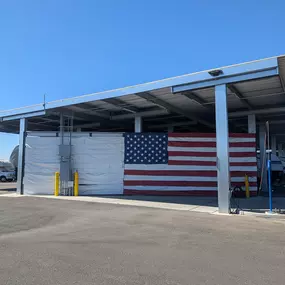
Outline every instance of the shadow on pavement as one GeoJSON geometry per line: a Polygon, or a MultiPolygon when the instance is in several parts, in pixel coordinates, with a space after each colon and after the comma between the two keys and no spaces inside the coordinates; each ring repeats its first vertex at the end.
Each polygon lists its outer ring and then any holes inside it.
{"type": "Polygon", "coordinates": [[[218,202],[217,197],[203,197],[181,196],[155,196],[133,195],[129,196],[125,195],[103,195],[105,196],[100,196],[98,197],[111,198],[126,200],[148,201],[149,202],[169,203],[180,204],[188,205],[207,206],[216,207],[218,206],[218,202]]]}
{"type": "Polygon", "coordinates": [[[16,190],[16,183],[14,182],[3,182],[1,183],[0,184],[0,194],[3,194],[9,192],[15,192],[16,190]]]}
{"type": "MultiPolygon", "coordinates": [[[[101,195],[97,197],[112,198],[126,200],[146,201],[150,202],[169,203],[199,206],[203,206],[218,207],[218,202],[217,197],[203,197],[181,196],[151,196],[135,195],[129,196],[115,195],[107,195],[101,196],[101,195]]],[[[244,198],[239,198],[231,199],[231,208],[239,208],[240,210],[258,213],[264,213],[269,210],[269,202],[268,197],[259,196],[257,197],[252,197],[248,199],[244,198]]],[[[285,197],[273,197],[273,207],[274,211],[280,213],[285,214],[285,197]]]]}

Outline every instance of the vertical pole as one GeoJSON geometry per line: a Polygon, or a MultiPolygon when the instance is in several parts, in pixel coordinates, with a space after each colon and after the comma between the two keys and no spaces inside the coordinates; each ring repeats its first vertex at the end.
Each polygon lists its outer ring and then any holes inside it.
{"type": "Polygon", "coordinates": [[[21,118],[20,121],[19,141],[19,145],[18,162],[17,182],[17,192],[20,194],[24,194],[24,186],[23,181],[24,177],[25,159],[25,151],[26,139],[27,121],[25,118],[21,118]]]}
{"type": "Polygon", "coordinates": [[[276,146],[276,136],[272,136],[271,139],[271,146],[272,154],[276,155],[277,151],[276,146]]]}
{"type": "Polygon", "coordinates": [[[216,85],[215,88],[215,101],[216,131],[216,138],[217,160],[217,171],[218,193],[218,204],[220,213],[229,213],[230,209],[230,184],[229,161],[229,146],[228,123],[227,100],[227,92],[226,85],[216,85]]]}
{"type": "Polygon", "coordinates": [[[260,183],[262,191],[267,193],[268,191],[267,169],[267,164],[266,145],[266,131],[265,124],[260,124],[259,127],[259,136],[260,156],[259,162],[260,172],[260,183]]]}
{"type": "Polygon", "coordinates": [[[256,118],[255,114],[252,114],[248,115],[248,133],[250,133],[255,134],[256,132],[256,118]]]}
{"type": "Polygon", "coordinates": [[[282,155],[282,143],[279,143],[278,146],[278,156],[281,157],[282,155]]]}
{"type": "Polygon", "coordinates": [[[267,147],[268,151],[267,158],[268,158],[267,160],[268,182],[269,202],[269,213],[272,213],[272,193],[271,176],[271,153],[269,152],[270,146],[270,136],[269,123],[267,120],[266,125],[267,143],[267,147]]]}
{"type": "MultiPolygon", "coordinates": [[[[272,213],[272,194],[271,179],[271,162],[270,158],[269,158],[267,162],[268,174],[268,185],[269,191],[268,189],[269,195],[269,213],[272,213]]],[[[270,156],[270,154],[268,155],[270,156]]]]}
{"type": "Polygon", "coordinates": [[[60,113],[60,131],[61,143],[63,146],[64,142],[64,117],[63,113],[60,113]]]}
{"type": "Polygon", "coordinates": [[[135,132],[139,133],[142,132],[142,117],[140,116],[136,116],[135,119],[135,132]]]}

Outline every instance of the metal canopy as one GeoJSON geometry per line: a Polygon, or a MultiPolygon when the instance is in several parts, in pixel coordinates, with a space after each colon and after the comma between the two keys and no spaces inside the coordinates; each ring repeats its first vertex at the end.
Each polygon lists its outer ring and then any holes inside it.
{"type": "MultiPolygon", "coordinates": [[[[32,106],[0,112],[0,132],[19,133],[19,120],[24,117],[28,118],[28,131],[59,131],[59,117],[60,113],[73,117],[74,129],[79,128],[83,131],[134,131],[134,117],[142,116],[144,123],[144,131],[164,131],[173,126],[176,131],[212,131],[215,127],[215,98],[214,85],[219,84],[227,84],[227,99],[231,131],[246,131],[247,115],[256,114],[259,121],[262,122],[266,119],[274,123],[285,117],[285,56],[271,58],[194,73],[144,84],[108,91],[40,104],[32,106]],[[210,74],[214,72],[220,74],[216,76],[210,74]]],[[[278,134],[282,132],[282,124],[276,124],[272,130],[278,134]]]]}

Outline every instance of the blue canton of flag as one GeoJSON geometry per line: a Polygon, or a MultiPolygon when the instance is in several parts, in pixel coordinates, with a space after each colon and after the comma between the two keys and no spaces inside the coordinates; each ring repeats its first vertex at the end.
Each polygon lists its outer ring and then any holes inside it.
{"type": "Polygon", "coordinates": [[[168,134],[140,133],[126,133],[125,136],[125,164],[168,164],[168,134]]]}

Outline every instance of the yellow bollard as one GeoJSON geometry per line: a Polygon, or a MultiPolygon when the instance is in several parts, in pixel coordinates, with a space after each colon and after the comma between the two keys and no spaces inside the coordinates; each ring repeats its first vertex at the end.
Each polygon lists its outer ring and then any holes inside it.
{"type": "Polygon", "coordinates": [[[59,172],[55,172],[55,176],[54,187],[54,194],[55,196],[59,196],[59,190],[60,174],[59,172]]]}
{"type": "Polygon", "coordinates": [[[246,198],[250,198],[249,184],[249,180],[247,174],[245,176],[245,190],[246,198]]]}
{"type": "Polygon", "coordinates": [[[74,173],[74,196],[79,196],[79,175],[77,171],[74,173]]]}

